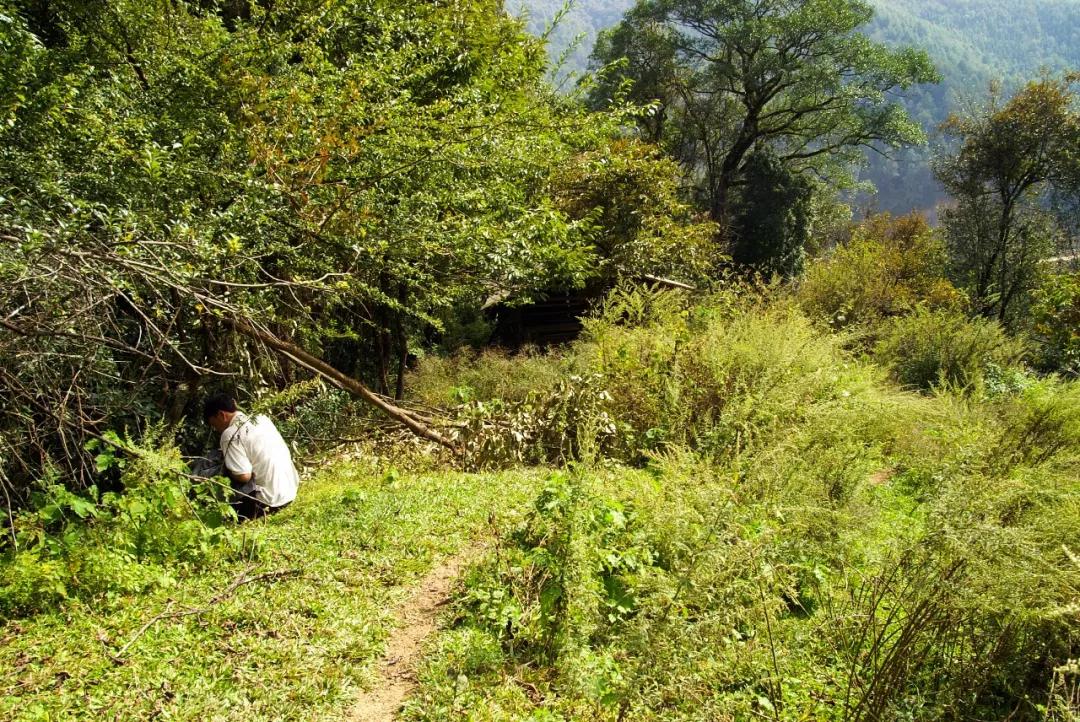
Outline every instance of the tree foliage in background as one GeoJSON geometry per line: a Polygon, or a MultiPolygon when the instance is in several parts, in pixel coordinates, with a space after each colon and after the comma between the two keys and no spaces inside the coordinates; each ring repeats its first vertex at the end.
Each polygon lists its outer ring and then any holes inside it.
{"type": "Polygon", "coordinates": [[[1080,376],[1080,272],[1059,274],[1050,278],[1033,292],[1032,317],[1032,333],[1041,343],[1042,353],[1039,361],[1045,369],[1059,371],[1068,376],[1080,376]]]}
{"type": "MultiPolygon", "coordinates": [[[[295,365],[276,362],[231,332],[224,320],[241,316],[315,350],[385,393],[400,392],[405,359],[422,339],[438,332],[445,312],[505,290],[526,297],[552,285],[581,286],[597,269],[599,229],[592,216],[571,217],[552,199],[551,178],[563,164],[607,146],[621,122],[619,115],[587,114],[545,84],[545,49],[493,0],[456,0],[444,3],[357,0],[326,5],[299,0],[276,3],[145,3],[126,0],[9,0],[0,7],[0,391],[0,478],[18,493],[44,472],[88,486],[94,471],[85,443],[106,431],[164,415],[172,423],[194,409],[194,397],[207,386],[226,385],[248,391],[290,383],[299,372],[295,365]]],[[[640,271],[653,262],[645,245],[634,255],[640,271]]],[[[663,235],[678,225],[654,222],[651,232],[663,235]]]]}
{"type": "Polygon", "coordinates": [[[969,292],[977,313],[1015,324],[1040,273],[1040,262],[1063,244],[1060,220],[1048,212],[1048,197],[1052,190],[1074,195],[1080,186],[1080,110],[1073,87],[1078,79],[1075,75],[1033,81],[1006,102],[995,91],[985,108],[966,115],[953,115],[942,128],[959,143],[955,152],[938,158],[937,174],[957,203],[943,215],[954,278],[969,292]]]}
{"type": "Polygon", "coordinates": [[[815,186],[808,178],[797,174],[783,164],[779,158],[766,146],[752,151],[746,162],[744,171],[745,183],[739,190],[736,215],[731,226],[731,247],[733,256],[765,273],[791,277],[801,275],[805,260],[805,247],[813,229],[813,201],[815,186]]]}
{"type": "Polygon", "coordinates": [[[596,149],[575,156],[553,174],[550,191],[556,206],[570,218],[592,225],[595,231],[592,240],[600,263],[595,274],[608,280],[645,273],[671,276],[678,280],[694,283],[706,282],[721,260],[713,241],[717,228],[684,199],[679,182],[679,167],[652,145],[630,139],[616,139],[596,149]]]}
{"type": "MultiPolygon", "coordinates": [[[[912,86],[901,101],[911,116],[927,132],[938,127],[954,109],[969,101],[992,81],[1001,81],[1006,88],[1017,88],[1042,69],[1058,72],[1080,66],[1080,44],[1076,29],[1080,26],[1080,6],[1072,0],[1028,0],[1020,7],[1012,0],[870,0],[875,16],[863,31],[874,41],[894,47],[919,47],[926,51],[941,74],[941,84],[912,86]]],[[[872,183],[877,193],[865,199],[876,209],[902,215],[913,209],[928,213],[945,198],[943,190],[932,174],[930,149],[917,147],[887,152],[867,152],[868,166],[859,177],[872,183]]],[[[615,25],[634,0],[575,0],[568,14],[549,36],[550,57],[559,59],[571,46],[562,71],[563,76],[584,72],[597,33],[615,25]]],[[[529,30],[539,35],[562,6],[562,0],[534,0],[528,3],[529,30]]],[[[508,8],[514,11],[526,3],[508,2],[508,8]]]]}
{"type": "MultiPolygon", "coordinates": [[[[850,165],[858,161],[864,148],[877,144],[902,145],[922,142],[924,134],[890,94],[937,78],[927,55],[912,49],[891,49],[871,41],[860,31],[873,17],[871,6],[859,0],[802,0],[798,2],[731,0],[640,0],[617,26],[601,35],[593,56],[596,66],[605,66],[591,97],[598,106],[625,94],[637,103],[653,103],[653,112],[640,118],[642,136],[659,143],[684,166],[701,205],[714,221],[728,226],[738,212],[738,190],[750,181],[747,170],[755,149],[768,149],[792,174],[816,174],[837,183],[849,178],[850,165]]],[[[747,239],[736,249],[749,249],[759,239],[747,239]]],[[[770,239],[761,243],[784,247],[788,243],[770,239]]],[[[756,252],[735,260],[748,260],[761,255],[756,252]]]]}
{"type": "MultiPolygon", "coordinates": [[[[1042,70],[1059,72],[1080,66],[1080,43],[1076,32],[1080,24],[1080,5],[1070,0],[1028,0],[1020,5],[1010,0],[874,0],[876,16],[867,33],[876,41],[925,48],[942,75],[941,85],[916,87],[903,101],[911,114],[928,132],[936,128],[953,112],[976,101],[990,83],[998,82],[1011,91],[1017,89],[1042,70]]],[[[873,153],[865,176],[876,188],[875,207],[900,213],[915,209],[929,212],[945,199],[945,192],[933,175],[930,149],[912,149],[887,158],[873,153]]]]}

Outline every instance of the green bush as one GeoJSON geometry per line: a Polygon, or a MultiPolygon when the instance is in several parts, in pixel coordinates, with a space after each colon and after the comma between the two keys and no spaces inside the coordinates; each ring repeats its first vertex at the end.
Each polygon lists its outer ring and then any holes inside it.
{"type": "Polygon", "coordinates": [[[71,599],[106,601],[172,582],[174,574],[183,568],[203,565],[233,549],[236,538],[224,523],[235,516],[223,497],[222,485],[216,481],[195,482],[189,475],[177,449],[170,444],[159,427],[137,444],[113,434],[107,434],[108,443],[93,442],[89,449],[96,453],[100,471],[119,470],[123,491],[101,493],[93,486],[78,495],[57,484],[47,484],[31,495],[31,505],[14,516],[13,537],[0,560],[0,616],[34,615],[71,599]]]}
{"type": "Polygon", "coordinates": [[[958,308],[963,305],[963,296],[944,277],[947,261],[944,243],[922,216],[914,214],[898,218],[883,214],[868,219],[855,229],[851,239],[826,256],[811,263],[797,293],[798,302],[812,318],[827,320],[835,329],[908,313],[918,306],[941,309],[958,308]]]}
{"type": "Polygon", "coordinates": [[[1072,376],[1080,376],[1080,273],[1050,276],[1043,285],[1034,292],[1031,318],[1034,336],[1040,344],[1039,362],[1044,369],[1072,376]]]}
{"type": "Polygon", "coordinates": [[[1000,402],[999,412],[1002,419],[999,443],[994,446],[994,458],[1002,462],[998,465],[1006,469],[1015,465],[1036,466],[1055,460],[1060,463],[1063,457],[1072,463],[1080,462],[1080,382],[1063,382],[1051,378],[1031,385],[1000,402]]]}
{"type": "Polygon", "coordinates": [[[431,361],[414,376],[414,388],[447,391],[452,370],[460,368],[468,389],[483,388],[487,391],[459,409],[465,426],[457,431],[474,464],[559,462],[606,457],[640,465],[657,451],[684,445],[723,458],[758,444],[819,411],[874,401],[890,405],[889,394],[881,394],[883,375],[875,367],[857,362],[845,348],[845,336],[822,333],[793,305],[782,302],[767,304],[756,290],[737,286],[692,306],[682,294],[621,289],[613,293],[595,316],[585,320],[585,335],[560,357],[485,355],[431,361]],[[541,380],[536,389],[526,392],[529,377],[541,380]]]}
{"type": "Polygon", "coordinates": [[[727,454],[750,445],[804,417],[814,405],[840,401],[869,388],[880,375],[871,367],[860,365],[843,349],[843,337],[822,334],[797,308],[782,302],[768,304],[755,295],[734,290],[709,297],[693,308],[672,306],[671,298],[640,296],[636,300],[660,305],[644,323],[621,323],[618,304],[586,324],[586,336],[573,352],[581,365],[597,373],[610,400],[605,408],[620,430],[629,454],[621,457],[632,462],[645,452],[682,443],[708,453],[727,454]]]}
{"type": "Polygon", "coordinates": [[[945,311],[929,311],[920,309],[910,316],[892,319],[879,328],[880,338],[874,350],[875,360],[889,369],[896,381],[906,387],[923,390],[945,387],[972,388],[982,384],[987,370],[992,364],[1002,368],[1016,366],[1026,355],[1026,346],[1021,340],[1009,337],[996,321],[976,318],[971,319],[961,314],[945,311]]]}

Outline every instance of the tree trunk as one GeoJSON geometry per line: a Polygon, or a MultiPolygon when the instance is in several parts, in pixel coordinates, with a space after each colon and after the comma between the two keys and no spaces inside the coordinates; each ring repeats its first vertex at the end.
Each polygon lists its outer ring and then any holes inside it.
{"type": "MultiPolygon", "coordinates": [[[[396,385],[394,398],[398,401],[404,400],[404,379],[407,368],[408,348],[408,341],[403,310],[399,310],[395,329],[397,337],[398,363],[396,385]]],[[[399,287],[398,300],[403,309],[409,300],[406,287],[402,283],[399,287]]]]}
{"type": "Polygon", "coordinates": [[[398,401],[402,401],[404,397],[404,381],[407,368],[408,347],[404,333],[400,339],[398,364],[395,394],[394,398],[398,401]]]}

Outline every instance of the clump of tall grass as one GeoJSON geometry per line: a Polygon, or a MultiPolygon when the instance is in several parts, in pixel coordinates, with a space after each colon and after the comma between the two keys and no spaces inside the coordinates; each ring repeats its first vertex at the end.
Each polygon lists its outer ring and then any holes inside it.
{"type": "Polygon", "coordinates": [[[794,304],[782,302],[767,303],[758,295],[735,289],[692,303],[688,297],[672,293],[619,290],[611,296],[594,317],[585,320],[583,337],[559,357],[487,355],[429,362],[416,373],[411,384],[429,400],[449,397],[459,388],[482,389],[472,410],[501,415],[496,424],[477,424],[473,447],[499,452],[512,461],[579,458],[581,450],[635,464],[643,463],[650,452],[683,445],[707,454],[724,456],[737,448],[746,449],[812,415],[861,404],[880,405],[880,421],[865,427],[867,433],[892,417],[887,410],[899,399],[895,391],[884,392],[884,374],[875,366],[860,362],[846,348],[844,335],[821,333],[794,304]]]}

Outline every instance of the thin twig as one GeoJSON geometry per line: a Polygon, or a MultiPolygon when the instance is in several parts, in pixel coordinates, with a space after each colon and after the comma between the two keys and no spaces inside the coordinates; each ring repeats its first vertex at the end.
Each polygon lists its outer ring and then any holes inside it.
{"type": "Polygon", "coordinates": [[[120,648],[116,654],[109,655],[116,664],[122,664],[124,655],[131,646],[153,626],[158,622],[167,619],[175,619],[203,614],[215,605],[231,596],[242,586],[256,582],[295,576],[302,572],[298,569],[284,569],[266,572],[253,576],[247,576],[253,567],[249,567],[235,577],[225,589],[214,596],[202,607],[172,612],[173,600],[169,600],[164,611],[156,615],[141,626],[131,638],[120,648]]]}

